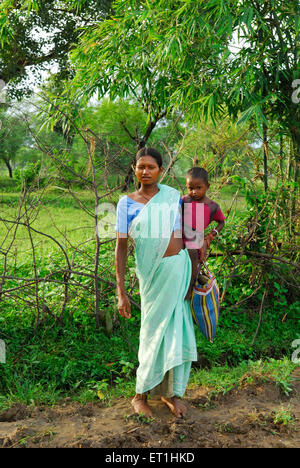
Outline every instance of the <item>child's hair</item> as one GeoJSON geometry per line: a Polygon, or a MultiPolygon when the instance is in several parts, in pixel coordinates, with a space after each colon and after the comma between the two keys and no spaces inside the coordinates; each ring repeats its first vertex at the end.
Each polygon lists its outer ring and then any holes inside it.
{"type": "Polygon", "coordinates": [[[135,165],[140,158],[144,156],[150,156],[155,159],[160,169],[163,163],[161,154],[155,149],[151,147],[147,148],[146,147],[142,147],[137,153],[135,159],[135,165]]]}
{"type": "Polygon", "coordinates": [[[208,184],[208,172],[203,168],[198,167],[194,167],[187,171],[186,176],[188,176],[194,178],[198,178],[202,180],[207,184],[208,184]]]}

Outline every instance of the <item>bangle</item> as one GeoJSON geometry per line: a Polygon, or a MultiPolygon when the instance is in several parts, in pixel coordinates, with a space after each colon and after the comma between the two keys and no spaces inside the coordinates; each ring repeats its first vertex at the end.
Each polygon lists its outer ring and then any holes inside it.
{"type": "Polygon", "coordinates": [[[218,233],[217,229],[213,228],[212,232],[213,231],[215,231],[217,237],[219,235],[219,231],[218,233]]]}

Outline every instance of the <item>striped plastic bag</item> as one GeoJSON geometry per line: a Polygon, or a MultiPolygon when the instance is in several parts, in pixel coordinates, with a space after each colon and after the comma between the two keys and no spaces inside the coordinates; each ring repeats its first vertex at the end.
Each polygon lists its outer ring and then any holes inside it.
{"type": "Polygon", "coordinates": [[[211,342],[213,342],[219,318],[219,291],[216,279],[213,274],[209,271],[208,266],[203,262],[206,272],[201,271],[197,276],[193,289],[190,304],[194,322],[199,328],[205,338],[211,342]]]}

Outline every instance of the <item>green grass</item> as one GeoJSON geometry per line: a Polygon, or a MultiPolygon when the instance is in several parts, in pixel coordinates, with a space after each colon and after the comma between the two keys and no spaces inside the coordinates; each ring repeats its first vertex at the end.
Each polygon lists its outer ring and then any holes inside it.
{"type": "MultiPolygon", "coordinates": [[[[111,384],[108,379],[84,381],[71,389],[60,390],[54,387],[52,381],[48,385],[45,380],[37,383],[26,380],[14,386],[14,390],[0,396],[0,412],[17,403],[23,403],[27,405],[37,405],[41,404],[52,405],[57,404],[67,397],[83,405],[88,402],[100,400],[103,405],[110,406],[119,398],[131,398],[135,392],[135,377],[122,376],[117,382],[111,384]]],[[[265,382],[271,382],[280,387],[281,391],[287,395],[291,394],[293,381],[290,373],[300,365],[292,363],[287,357],[280,360],[271,359],[254,361],[244,361],[235,367],[223,366],[215,366],[210,369],[192,369],[188,389],[194,389],[198,387],[206,388],[208,399],[215,397],[219,394],[225,394],[235,388],[239,389],[242,385],[253,384],[259,385],[265,382]]],[[[282,422],[289,416],[283,411],[274,416],[282,422]]]]}
{"type": "Polygon", "coordinates": [[[273,382],[280,387],[283,392],[288,395],[291,391],[292,380],[291,375],[292,371],[300,365],[291,362],[287,357],[277,360],[269,357],[264,360],[252,361],[244,361],[235,367],[231,367],[227,365],[223,366],[214,366],[209,369],[193,370],[190,380],[190,388],[201,386],[210,389],[210,394],[220,393],[225,394],[234,388],[240,388],[242,384],[257,384],[263,382],[273,382]]]}

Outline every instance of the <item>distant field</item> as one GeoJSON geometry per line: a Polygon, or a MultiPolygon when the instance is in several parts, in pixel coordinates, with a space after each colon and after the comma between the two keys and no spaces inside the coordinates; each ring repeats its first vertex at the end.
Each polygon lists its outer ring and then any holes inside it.
{"type": "MultiPolygon", "coordinates": [[[[75,190],[76,198],[90,211],[90,215],[80,208],[76,200],[66,191],[56,190],[47,191],[43,196],[43,200],[38,212],[34,216],[32,227],[54,237],[68,249],[71,244],[74,246],[84,242],[94,242],[94,237],[95,229],[93,215],[95,208],[95,201],[91,192],[75,190]],[[70,243],[69,247],[65,242],[64,237],[65,234],[70,243]]],[[[9,219],[14,219],[17,213],[20,194],[15,192],[0,192],[0,207],[1,217],[9,219]]],[[[217,191],[216,184],[212,184],[210,190],[210,196],[219,203],[225,214],[231,205],[236,189],[233,185],[223,187],[221,191],[217,191]]],[[[22,254],[31,253],[30,242],[28,236],[27,228],[23,226],[19,226],[16,237],[15,245],[18,250],[18,255],[22,254]]],[[[38,251],[38,255],[42,257],[48,254],[57,247],[53,241],[33,232],[32,235],[38,251]]],[[[245,201],[243,196],[238,196],[232,208],[232,214],[236,211],[240,213],[244,212],[246,209],[245,201]]],[[[116,204],[119,198],[125,195],[119,191],[101,201],[116,204]]],[[[2,243],[10,225],[5,226],[3,222],[0,222],[0,238],[2,243]]],[[[12,235],[9,235],[1,248],[7,247],[12,235]]]]}

